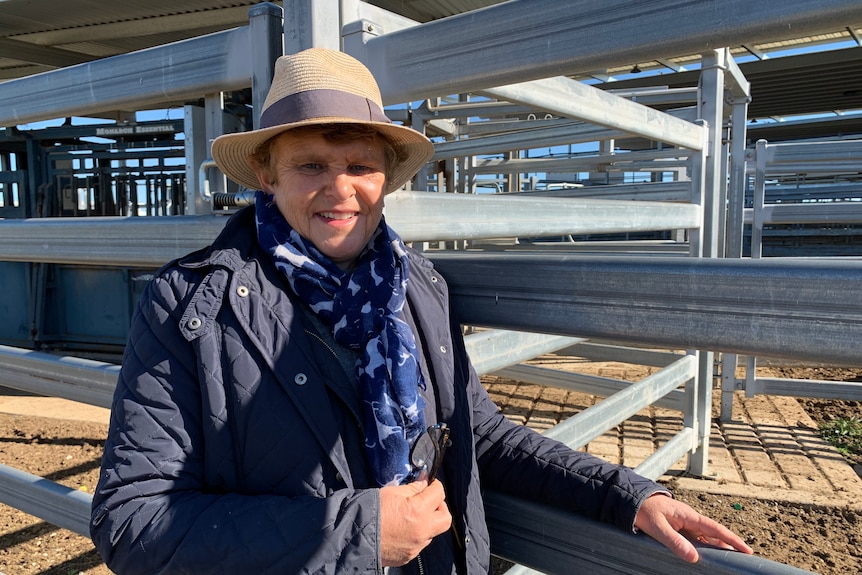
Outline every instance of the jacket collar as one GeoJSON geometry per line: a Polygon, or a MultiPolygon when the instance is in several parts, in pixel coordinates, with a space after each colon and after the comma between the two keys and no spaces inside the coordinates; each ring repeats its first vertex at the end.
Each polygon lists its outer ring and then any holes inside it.
{"type": "Polygon", "coordinates": [[[255,233],[256,228],[254,206],[248,206],[230,216],[225,226],[210,246],[191,253],[180,259],[178,263],[181,267],[193,269],[202,268],[210,266],[219,266],[235,271],[246,265],[247,261],[253,259],[259,259],[262,254],[256,240],[255,233]]]}

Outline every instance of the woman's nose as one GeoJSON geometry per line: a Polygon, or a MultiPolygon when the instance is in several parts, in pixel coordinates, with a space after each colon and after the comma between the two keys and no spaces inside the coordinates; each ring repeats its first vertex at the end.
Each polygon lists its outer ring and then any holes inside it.
{"type": "Polygon", "coordinates": [[[340,199],[346,199],[355,195],[355,189],[353,185],[353,177],[345,170],[341,168],[331,168],[330,175],[329,194],[340,199]]]}

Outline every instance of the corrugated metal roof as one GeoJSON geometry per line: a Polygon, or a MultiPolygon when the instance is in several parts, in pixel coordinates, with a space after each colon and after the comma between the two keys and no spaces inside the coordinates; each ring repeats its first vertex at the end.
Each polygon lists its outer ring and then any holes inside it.
{"type": "Polygon", "coordinates": [[[99,0],[44,0],[37,2],[22,0],[6,0],[0,3],[0,80],[24,76],[68,65],[76,59],[80,62],[146,48],[243,25],[248,22],[248,9],[258,2],[220,2],[209,0],[149,0],[145,2],[106,2],[99,0]]]}
{"type": "MultiPolygon", "coordinates": [[[[862,110],[862,46],[815,53],[802,54],[742,63],[738,66],[751,85],[751,101],[748,112],[750,118],[775,118],[826,113],[839,113],[851,110],[862,110]]],[[[601,88],[619,90],[657,86],[676,88],[697,86],[699,76],[698,70],[650,76],[646,75],[600,84],[601,88]]],[[[862,131],[861,120],[857,132],[862,131]]]]}
{"type": "Polygon", "coordinates": [[[221,2],[210,0],[149,0],[145,2],[107,2],[103,0],[52,0],[35,2],[27,0],[5,0],[0,7],[0,31],[4,34],[23,34],[94,26],[106,24],[181,15],[185,14],[210,12],[237,7],[249,7],[257,2],[221,2]]]}
{"type": "Polygon", "coordinates": [[[486,7],[503,2],[505,0],[371,0],[370,3],[414,20],[425,22],[486,7]]]}

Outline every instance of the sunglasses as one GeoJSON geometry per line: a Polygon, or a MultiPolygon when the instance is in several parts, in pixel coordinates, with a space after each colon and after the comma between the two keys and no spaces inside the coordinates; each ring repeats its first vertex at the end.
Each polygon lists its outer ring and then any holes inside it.
{"type": "Polygon", "coordinates": [[[450,430],[445,423],[439,423],[430,427],[421,435],[416,440],[410,454],[410,461],[413,466],[415,481],[427,480],[429,484],[436,478],[447,447],[451,445],[450,430]]]}

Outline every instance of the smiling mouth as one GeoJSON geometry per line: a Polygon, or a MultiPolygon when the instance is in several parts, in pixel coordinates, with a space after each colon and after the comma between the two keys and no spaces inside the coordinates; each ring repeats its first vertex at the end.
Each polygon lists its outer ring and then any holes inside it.
{"type": "Polygon", "coordinates": [[[320,216],[327,219],[336,220],[348,220],[355,217],[358,214],[355,212],[342,212],[338,213],[334,212],[320,212],[320,216]]]}

